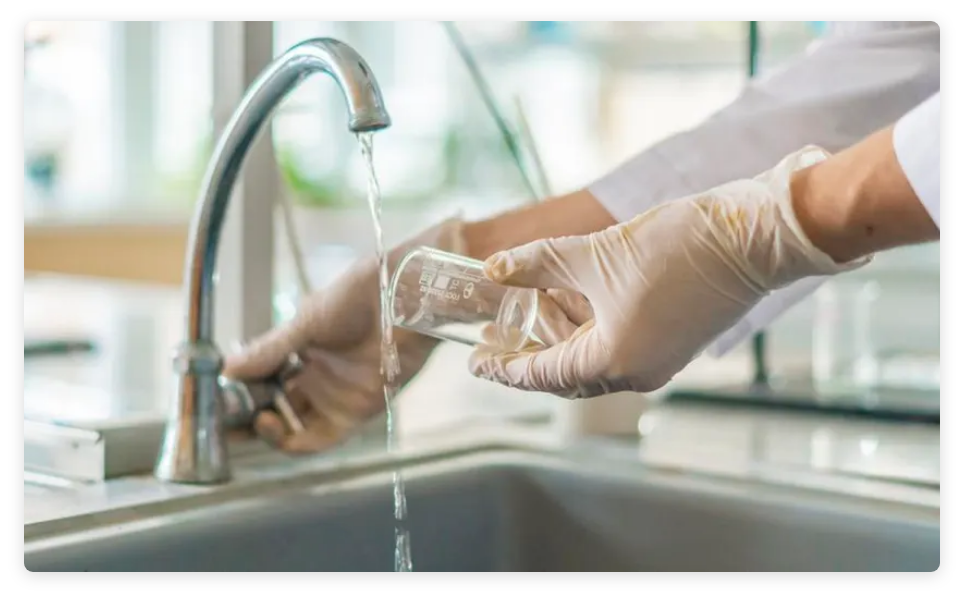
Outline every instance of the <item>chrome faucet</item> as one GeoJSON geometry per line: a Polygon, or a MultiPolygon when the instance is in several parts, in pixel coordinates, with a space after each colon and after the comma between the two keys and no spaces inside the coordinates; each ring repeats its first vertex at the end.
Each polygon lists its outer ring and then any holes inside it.
{"type": "Polygon", "coordinates": [[[174,363],[178,381],[154,474],[160,480],[183,483],[210,484],[228,481],[231,475],[227,452],[226,421],[229,410],[248,413],[269,406],[283,389],[279,378],[259,383],[244,383],[226,380],[221,376],[222,356],[213,340],[215,269],[219,239],[232,191],[245,157],[259,130],[282,100],[309,75],[320,72],[329,74],[339,86],[346,100],[349,118],[348,128],[353,132],[376,131],[391,125],[376,79],[365,61],[348,45],[333,39],[321,38],[300,43],[269,64],[249,88],[221,136],[207,169],[192,224],[185,269],[187,327],[187,339],[177,348],[174,363]]]}

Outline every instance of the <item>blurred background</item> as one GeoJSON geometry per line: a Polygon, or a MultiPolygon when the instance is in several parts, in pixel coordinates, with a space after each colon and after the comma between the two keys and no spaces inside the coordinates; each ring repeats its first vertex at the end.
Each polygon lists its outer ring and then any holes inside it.
{"type": "MultiPolygon", "coordinates": [[[[24,105],[25,273],[57,273],[173,285],[180,284],[188,222],[213,141],[213,93],[218,70],[213,22],[68,22],[31,22],[25,36],[24,105]]],[[[662,137],[694,125],[733,99],[747,80],[748,22],[466,22],[457,24],[494,89],[502,109],[515,120],[521,105],[554,192],[560,193],[588,183],[662,137]]],[[[475,218],[529,201],[527,191],[463,63],[438,22],[279,22],[273,22],[275,54],[306,38],[332,35],[352,45],[368,60],[381,85],[395,124],[375,137],[375,161],[383,192],[389,242],[456,210],[475,218]]],[[[293,201],[315,284],[322,284],[352,258],[370,247],[371,228],[364,199],[366,182],[356,140],[344,127],[344,108],[331,82],[319,77],[304,83],[276,114],[271,132],[284,192],[293,201]]],[[[875,336],[919,353],[939,353],[939,246],[898,251],[847,279],[872,287],[875,336]]],[[[761,74],[804,51],[823,32],[822,22],[759,22],[761,74]]],[[[772,349],[809,356],[815,307],[821,299],[813,298],[782,319],[772,331],[772,349]]],[[[290,314],[292,303],[284,298],[294,284],[288,253],[280,242],[276,251],[279,318],[290,314]]]]}
{"type": "MultiPolygon", "coordinates": [[[[71,22],[31,22],[26,36],[25,107],[27,218],[76,217],[176,218],[189,213],[212,142],[213,26],[211,22],[71,22]]],[[[735,97],[746,77],[746,24],[739,22],[473,22],[457,23],[507,111],[520,99],[555,187],[566,190],[584,184],[652,142],[694,124],[735,97]]],[[[379,174],[390,205],[424,205],[447,195],[485,195],[510,201],[522,191],[494,125],[439,22],[298,22],[274,22],[276,53],[314,35],[338,37],[358,49],[377,74],[394,117],[394,127],[377,137],[379,174]]],[[[302,205],[317,208],[355,207],[363,185],[353,140],[339,125],[343,109],[331,84],[318,77],[294,93],[274,121],[274,142],[288,192],[302,205]]],[[[801,51],[821,30],[816,22],[769,22],[762,24],[764,70],[801,51]]]]}

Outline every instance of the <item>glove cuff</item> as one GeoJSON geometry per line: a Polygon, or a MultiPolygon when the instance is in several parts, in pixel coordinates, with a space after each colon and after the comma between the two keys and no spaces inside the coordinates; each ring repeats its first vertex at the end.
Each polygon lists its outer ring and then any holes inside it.
{"type": "Polygon", "coordinates": [[[873,256],[868,256],[844,263],[840,263],[815,246],[799,222],[793,203],[790,185],[792,175],[796,172],[828,159],[832,155],[818,146],[808,145],[784,158],[777,166],[755,179],[767,184],[776,203],[778,222],[774,242],[778,250],[780,268],[774,273],[773,288],[781,288],[795,281],[806,277],[835,275],[857,269],[872,261],[873,256]]]}

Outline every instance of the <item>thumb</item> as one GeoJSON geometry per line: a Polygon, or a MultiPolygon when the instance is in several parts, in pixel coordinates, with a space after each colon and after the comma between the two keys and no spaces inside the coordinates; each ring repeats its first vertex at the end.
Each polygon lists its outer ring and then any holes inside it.
{"type": "Polygon", "coordinates": [[[223,373],[226,377],[242,380],[258,379],[266,377],[277,372],[287,360],[289,355],[301,349],[304,344],[303,335],[296,319],[261,336],[243,346],[241,350],[225,358],[223,373]]]}
{"type": "Polygon", "coordinates": [[[601,345],[601,338],[592,320],[576,330],[566,341],[547,348],[533,347],[514,352],[502,352],[497,349],[481,346],[475,350],[470,358],[469,369],[474,376],[519,389],[557,394],[570,394],[594,383],[602,371],[602,360],[605,354],[601,345]]]}
{"type": "Polygon", "coordinates": [[[571,260],[585,250],[588,240],[582,236],[567,237],[539,240],[508,250],[496,253],[485,260],[484,269],[486,276],[495,282],[511,286],[544,289],[565,289],[579,292],[578,283],[574,275],[571,260]]]}

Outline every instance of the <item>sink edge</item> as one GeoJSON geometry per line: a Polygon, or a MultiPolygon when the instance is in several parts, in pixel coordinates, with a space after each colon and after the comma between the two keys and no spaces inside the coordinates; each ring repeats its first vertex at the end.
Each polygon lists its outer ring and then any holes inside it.
{"type": "Polygon", "coordinates": [[[92,537],[105,536],[142,527],[163,526],[179,516],[189,517],[197,512],[218,509],[235,509],[280,493],[307,492],[320,494],[349,492],[356,487],[385,483],[391,472],[397,469],[412,470],[408,478],[424,478],[459,469],[506,465],[562,470],[611,479],[639,478],[644,473],[647,485],[681,487],[697,492],[742,496],[752,501],[805,502],[855,514],[864,513],[868,507],[878,512],[905,519],[939,523],[939,508],[869,497],[856,496],[832,490],[800,487],[764,479],[740,478],[692,470],[616,461],[612,461],[606,469],[600,470],[600,456],[582,455],[578,452],[562,452],[534,444],[505,440],[491,440],[465,444],[455,444],[389,455],[384,453],[327,465],[323,468],[287,474],[270,480],[242,481],[200,493],[96,513],[25,525],[24,548],[25,555],[53,544],[81,542],[92,537]]]}
{"type": "Polygon", "coordinates": [[[161,496],[148,501],[89,513],[73,515],[25,524],[24,529],[25,550],[29,543],[90,532],[216,506],[222,503],[253,499],[270,494],[329,486],[370,476],[479,453],[532,451],[532,447],[519,443],[495,440],[482,442],[426,448],[418,450],[353,456],[312,469],[287,471],[263,478],[247,480],[240,478],[224,485],[210,487],[159,483],[165,486],[194,491],[180,496],[161,496]]]}

